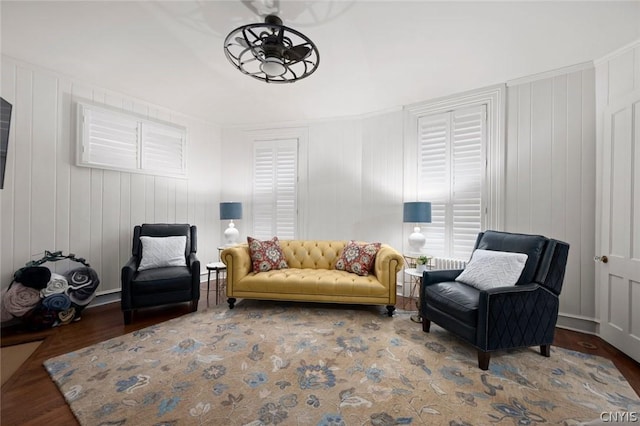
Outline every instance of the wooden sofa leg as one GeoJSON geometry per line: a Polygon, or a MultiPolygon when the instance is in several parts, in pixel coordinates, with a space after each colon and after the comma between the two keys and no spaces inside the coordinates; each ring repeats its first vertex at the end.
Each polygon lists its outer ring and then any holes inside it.
{"type": "Polygon", "coordinates": [[[489,366],[490,358],[490,354],[491,353],[478,350],[478,365],[480,369],[484,371],[488,370],[489,366]]]}
{"type": "Polygon", "coordinates": [[[541,355],[545,356],[546,357],[550,357],[550,349],[551,345],[549,344],[545,344],[547,345],[540,345],[540,349],[541,355]]]}
{"type": "Polygon", "coordinates": [[[431,321],[426,318],[423,315],[422,320],[422,326],[423,332],[429,333],[430,331],[430,329],[431,321]]]}
{"type": "Polygon", "coordinates": [[[386,306],[387,312],[388,317],[392,317],[395,310],[396,309],[395,306],[391,305],[388,305],[386,306]]]}
{"type": "Polygon", "coordinates": [[[196,312],[198,308],[198,300],[192,300],[190,303],[191,312],[196,312]]]}
{"type": "Polygon", "coordinates": [[[236,298],[228,298],[227,300],[229,307],[229,309],[233,309],[236,301],[236,298]]]}
{"type": "Polygon", "coordinates": [[[132,316],[133,312],[130,310],[126,310],[128,311],[123,311],[124,323],[126,325],[131,324],[132,320],[132,316]]]}

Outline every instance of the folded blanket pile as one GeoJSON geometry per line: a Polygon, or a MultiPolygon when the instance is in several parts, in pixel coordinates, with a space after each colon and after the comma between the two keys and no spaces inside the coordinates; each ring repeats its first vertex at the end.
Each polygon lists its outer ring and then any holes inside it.
{"type": "Polygon", "coordinates": [[[50,280],[45,288],[40,291],[41,298],[45,298],[54,294],[65,293],[69,287],[67,279],[63,276],[56,273],[52,273],[50,280]]]}
{"type": "Polygon", "coordinates": [[[79,320],[81,312],[93,299],[100,281],[95,270],[89,267],[80,267],[62,274],[52,273],[44,267],[24,267],[14,275],[15,280],[9,288],[2,293],[0,303],[0,321],[8,321],[15,318],[20,318],[31,330],[38,330],[79,320]],[[18,279],[24,279],[28,284],[23,283],[18,279]],[[48,277],[48,282],[42,281],[48,277]]]}
{"type": "Polygon", "coordinates": [[[2,303],[3,313],[5,311],[14,317],[21,317],[39,304],[41,299],[40,296],[40,292],[36,289],[29,287],[27,287],[20,283],[15,283],[3,294],[2,303]]]}

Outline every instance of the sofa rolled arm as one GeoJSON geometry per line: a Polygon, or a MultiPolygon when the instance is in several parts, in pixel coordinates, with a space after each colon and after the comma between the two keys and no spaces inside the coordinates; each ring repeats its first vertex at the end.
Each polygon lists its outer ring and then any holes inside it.
{"type": "Polygon", "coordinates": [[[382,244],[376,256],[374,263],[373,272],[380,283],[388,290],[389,302],[389,306],[394,305],[396,301],[397,283],[397,275],[402,269],[404,263],[404,259],[400,253],[390,246],[386,244],[382,244]]]}
{"type": "Polygon", "coordinates": [[[247,275],[252,272],[252,265],[248,244],[243,244],[223,249],[221,255],[221,260],[227,267],[227,295],[233,295],[233,287],[235,283],[247,275]]]}
{"type": "Polygon", "coordinates": [[[480,291],[478,312],[477,344],[484,352],[507,347],[531,346],[541,344],[552,344],[559,307],[559,299],[553,292],[536,283],[530,283],[516,286],[502,287],[480,291]]]}
{"type": "Polygon", "coordinates": [[[373,269],[373,272],[380,283],[390,288],[393,287],[394,292],[397,282],[397,275],[402,269],[404,261],[402,255],[389,245],[382,244],[376,256],[373,269]]]}

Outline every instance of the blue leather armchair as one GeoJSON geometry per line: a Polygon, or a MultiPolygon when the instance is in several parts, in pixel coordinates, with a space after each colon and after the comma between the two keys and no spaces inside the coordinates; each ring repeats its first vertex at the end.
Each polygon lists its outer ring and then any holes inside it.
{"type": "Polygon", "coordinates": [[[542,236],[493,231],[486,231],[478,235],[474,250],[479,249],[523,253],[528,255],[523,271],[515,286],[493,288],[489,290],[481,290],[454,280],[463,270],[443,270],[424,273],[420,301],[423,331],[428,332],[432,321],[476,347],[478,351],[478,366],[483,370],[488,370],[491,352],[518,347],[540,346],[541,354],[550,357],[550,346],[553,341],[559,306],[559,295],[562,288],[569,248],[567,243],[542,236]]]}
{"type": "Polygon", "coordinates": [[[196,256],[197,246],[197,227],[186,224],[142,224],[134,227],[132,255],[121,271],[121,282],[122,286],[121,303],[125,325],[131,322],[134,309],[184,302],[191,302],[191,311],[196,311],[200,295],[200,262],[196,256]],[[186,236],[186,243],[185,252],[186,266],[173,266],[142,270],[138,270],[142,256],[142,247],[141,236],[159,237],[178,236],[186,236]]]}

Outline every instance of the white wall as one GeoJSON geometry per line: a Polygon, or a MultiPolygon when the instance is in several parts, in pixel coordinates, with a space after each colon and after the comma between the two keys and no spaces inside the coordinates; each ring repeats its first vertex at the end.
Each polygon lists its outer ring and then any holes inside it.
{"type": "MultiPolygon", "coordinates": [[[[362,239],[366,241],[379,240],[387,242],[398,250],[402,252],[411,231],[405,234],[402,221],[403,183],[405,169],[403,165],[404,157],[403,146],[403,111],[397,111],[388,113],[366,117],[362,121],[362,196],[360,220],[356,228],[358,235],[362,235],[362,239]]],[[[412,199],[407,201],[416,201],[412,199]]]]}
{"type": "MultiPolygon", "coordinates": [[[[567,241],[571,247],[565,282],[561,298],[561,324],[587,331],[595,331],[595,289],[593,260],[595,237],[595,93],[593,65],[581,65],[563,70],[509,82],[507,92],[507,122],[504,218],[505,230],[514,232],[537,233],[567,241]]],[[[301,178],[307,187],[300,204],[306,219],[300,234],[302,238],[325,239],[356,239],[385,241],[403,252],[408,230],[403,228],[402,217],[403,187],[411,156],[403,152],[403,118],[401,110],[372,116],[304,123],[309,133],[307,167],[308,175],[301,178]]],[[[245,157],[251,154],[251,144],[245,133],[256,128],[233,128],[223,130],[223,156],[235,156],[234,161],[223,163],[223,175],[226,179],[222,198],[235,199],[242,197],[245,203],[250,203],[251,181],[251,164],[245,157]]],[[[246,215],[241,231],[244,239],[251,228],[250,215],[246,215]]],[[[280,128],[292,127],[282,124],[280,128]]]]}
{"type": "MultiPolygon", "coordinates": [[[[130,256],[133,225],[149,222],[190,223],[198,226],[199,257],[203,265],[216,258],[220,238],[218,212],[220,173],[220,130],[218,126],[187,117],[175,112],[55,74],[28,64],[2,56],[1,96],[13,105],[13,110],[4,189],[0,191],[0,276],[2,289],[9,285],[13,272],[30,260],[40,258],[44,250],[70,252],[85,258],[97,272],[101,280],[100,292],[120,290],[120,269],[130,256]],[[177,179],[78,167],[74,165],[75,135],[75,101],[83,99],[185,126],[188,132],[188,179],[177,179]]],[[[68,264],[60,264],[55,267],[60,270],[68,269],[68,264]]]]}
{"type": "MultiPolygon", "coordinates": [[[[302,220],[298,238],[321,239],[353,239],[367,241],[382,241],[402,250],[402,173],[403,169],[402,112],[398,111],[363,117],[327,120],[310,123],[282,124],[282,130],[293,127],[308,129],[308,139],[306,146],[302,147],[300,160],[303,164],[299,195],[302,220]]],[[[242,128],[228,128],[223,130],[223,158],[234,160],[222,162],[222,172],[224,183],[221,197],[225,200],[241,200],[244,204],[244,218],[237,223],[243,240],[251,231],[252,227],[250,210],[252,173],[251,164],[252,147],[248,132],[259,130],[260,126],[242,128]]]]}
{"type": "Polygon", "coordinates": [[[363,239],[361,235],[356,235],[358,223],[361,219],[362,181],[362,124],[360,119],[346,119],[337,121],[317,123],[309,126],[308,168],[307,185],[308,189],[307,202],[300,206],[305,212],[307,218],[306,227],[302,234],[311,239],[363,239]]]}
{"type": "Polygon", "coordinates": [[[563,289],[560,298],[560,324],[595,332],[595,289],[593,257],[595,253],[595,87],[593,65],[584,65],[508,83],[507,108],[506,177],[505,230],[514,232],[537,233],[565,241],[571,245],[563,289]]]}
{"type": "MultiPolygon", "coordinates": [[[[46,249],[70,251],[87,258],[98,271],[103,281],[102,290],[119,289],[119,268],[129,255],[132,225],[146,221],[183,221],[199,225],[200,259],[206,262],[215,258],[224,224],[218,218],[218,201],[243,201],[246,216],[237,223],[243,240],[250,232],[251,161],[252,147],[246,131],[278,127],[273,125],[222,129],[128,97],[59,76],[3,57],[1,93],[14,107],[5,190],[0,191],[0,273],[5,288],[13,271],[46,249]],[[80,97],[185,125],[189,132],[189,179],[183,180],[80,168],[71,163],[74,136],[73,100],[80,97]]],[[[570,326],[591,332],[596,314],[593,258],[595,234],[595,136],[594,73],[592,67],[580,67],[508,83],[507,112],[505,230],[541,233],[571,243],[570,259],[561,300],[561,314],[570,326]]],[[[403,112],[397,110],[369,116],[278,125],[282,128],[303,127],[309,134],[303,151],[305,163],[300,207],[304,218],[300,238],[381,240],[403,251],[407,232],[401,221],[405,170],[403,146],[403,112]]]]}

